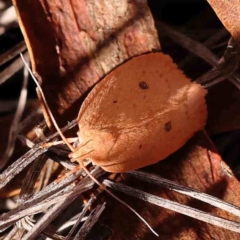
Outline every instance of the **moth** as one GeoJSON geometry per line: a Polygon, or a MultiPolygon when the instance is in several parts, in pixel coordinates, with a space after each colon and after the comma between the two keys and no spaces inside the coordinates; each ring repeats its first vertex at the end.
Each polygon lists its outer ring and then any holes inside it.
{"type": "Polygon", "coordinates": [[[78,135],[80,144],[69,156],[76,161],[81,162],[85,159],[91,160],[93,164],[101,166],[105,170],[109,172],[119,173],[140,168],[157,162],[164,159],[184,145],[195,133],[203,128],[206,122],[207,116],[207,110],[205,100],[206,90],[199,84],[191,82],[173,62],[170,56],[159,52],[157,53],[150,53],[133,58],[115,69],[93,88],[83,103],[77,118],[79,129],[78,135]]]}

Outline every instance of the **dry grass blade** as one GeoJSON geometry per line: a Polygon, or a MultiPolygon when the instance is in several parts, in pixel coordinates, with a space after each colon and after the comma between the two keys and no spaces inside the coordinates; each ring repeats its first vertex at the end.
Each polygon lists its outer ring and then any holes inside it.
{"type": "Polygon", "coordinates": [[[65,240],[65,237],[60,235],[61,234],[59,234],[55,232],[50,229],[47,229],[43,231],[43,235],[44,235],[49,238],[45,238],[43,239],[50,240],[65,240]]]}
{"type": "Polygon", "coordinates": [[[85,215],[89,208],[96,199],[94,196],[93,198],[91,198],[85,206],[84,208],[78,217],[78,219],[67,236],[66,239],[66,240],[70,240],[71,237],[74,232],[80,223],[82,219],[85,215]]]}
{"type": "MultiPolygon", "coordinates": [[[[4,231],[5,229],[9,227],[15,223],[19,220],[29,215],[33,215],[44,211],[48,208],[55,204],[57,204],[67,197],[67,193],[61,195],[60,194],[56,194],[51,197],[40,202],[36,204],[26,204],[22,205],[26,208],[23,209],[17,208],[15,210],[11,211],[6,214],[1,216],[0,219],[0,231],[4,231]]],[[[68,188],[66,188],[67,191],[71,190],[68,188]]]]}
{"type": "MultiPolygon", "coordinates": [[[[76,174],[72,174],[72,175],[68,177],[58,184],[55,183],[51,184],[51,188],[40,192],[27,200],[22,204],[21,204],[15,209],[5,214],[0,217],[0,231],[2,231],[8,227],[12,225],[20,219],[26,216],[35,214],[44,211],[49,207],[55,204],[59,204],[58,207],[64,209],[66,207],[80,194],[85,191],[91,189],[94,184],[89,177],[85,177],[79,184],[75,186],[69,183],[77,179],[82,171],[83,170],[79,170],[76,174]]],[[[46,227],[56,216],[52,212],[46,221],[40,221],[36,224],[32,230],[33,235],[34,233],[39,232],[39,228],[43,229],[42,228],[42,223],[46,227]]],[[[97,167],[92,173],[96,178],[101,177],[104,173],[104,171],[97,167]]],[[[56,212],[57,207],[55,208],[56,212]]]]}
{"type": "Polygon", "coordinates": [[[20,198],[18,201],[18,203],[24,203],[26,199],[28,199],[30,195],[32,195],[34,188],[35,183],[37,180],[40,174],[42,169],[46,162],[48,158],[47,154],[40,156],[38,159],[33,162],[28,171],[24,180],[23,181],[21,190],[20,194],[20,198]]]}
{"type": "MultiPolygon", "coordinates": [[[[29,204],[38,203],[57,193],[61,191],[66,187],[68,186],[81,176],[85,172],[81,169],[70,175],[63,180],[58,183],[54,182],[53,182],[47,186],[42,190],[39,192],[35,194],[30,198],[25,201],[26,202],[22,204],[22,208],[26,208],[25,207],[24,205],[29,204]]],[[[103,174],[103,171],[100,172],[103,174]]],[[[95,174],[101,174],[99,173],[97,173],[95,174]]]]}
{"type": "Polygon", "coordinates": [[[215,66],[219,60],[217,56],[216,56],[204,45],[194,40],[164,24],[159,21],[156,22],[156,23],[162,31],[164,31],[167,36],[171,38],[173,41],[177,43],[184,48],[195,55],[196,55],[201,58],[209,64],[215,66]]]}
{"type": "Polygon", "coordinates": [[[38,147],[39,148],[34,148],[30,150],[11,165],[2,173],[0,175],[0,188],[2,188],[17,175],[24,169],[33,161],[38,157],[40,156],[48,150],[49,149],[45,148],[42,149],[38,147]]]}
{"type": "Polygon", "coordinates": [[[42,174],[40,174],[40,181],[39,179],[40,184],[37,190],[37,191],[41,191],[39,190],[45,187],[49,184],[51,177],[54,167],[54,161],[50,160],[48,156],[46,156],[47,158],[46,157],[47,162],[46,167],[42,174]]]}
{"type": "MultiPolygon", "coordinates": [[[[58,133],[57,132],[46,138],[46,140],[38,144],[33,148],[30,150],[17,160],[11,165],[3,172],[0,175],[0,188],[4,187],[9,181],[10,181],[19,173],[33,161],[38,157],[44,153],[49,149],[45,148],[41,148],[42,144],[52,140],[53,139],[58,136],[58,133]]],[[[73,120],[73,121],[63,128],[62,127],[61,131],[64,132],[72,128],[77,124],[76,120],[73,120]]]]}
{"type": "MultiPolygon", "coordinates": [[[[4,83],[6,81],[24,66],[22,61],[20,57],[17,58],[8,66],[2,71],[0,73],[0,85],[4,83]]],[[[29,61],[29,56],[27,52],[26,52],[24,53],[23,54],[24,58],[28,61],[29,61]]]]}
{"type": "MultiPolygon", "coordinates": [[[[64,191],[60,191],[64,187],[60,186],[59,186],[54,189],[52,189],[48,191],[39,192],[39,193],[34,195],[34,196],[18,206],[18,207],[11,211],[0,217],[0,230],[4,230],[5,228],[10,226],[17,221],[22,218],[28,215],[32,215],[36,213],[40,212],[48,207],[49,207],[57,202],[67,195],[73,188],[73,186],[65,187],[64,191]]],[[[79,173],[78,176],[79,178],[79,173]]]]}
{"type": "MultiPolygon", "coordinates": [[[[156,23],[160,26],[160,27],[173,41],[177,43],[190,52],[197,56],[201,58],[213,67],[217,65],[219,61],[219,58],[208,49],[207,47],[200,43],[196,41],[173,29],[159,22],[156,23]]],[[[234,73],[231,77],[227,78],[239,89],[240,89],[240,76],[236,73],[234,73]]]]}
{"type": "Polygon", "coordinates": [[[175,191],[202,201],[211,205],[219,208],[229,212],[237,216],[240,216],[240,208],[229,203],[223,201],[218,198],[212,196],[201,192],[192,188],[183,186],[176,183],[170,180],[168,180],[154,174],[147,173],[139,171],[134,171],[130,172],[127,172],[127,174],[131,175],[143,181],[147,182],[163,187],[167,188],[173,191],[175,191]]]}
{"type": "Polygon", "coordinates": [[[223,56],[219,61],[216,67],[204,74],[202,76],[195,80],[197,82],[201,84],[206,88],[208,88],[226,79],[232,75],[237,69],[239,65],[239,54],[237,46],[233,38],[230,38],[226,49],[223,56]]]}
{"type": "MultiPolygon", "coordinates": [[[[71,204],[76,197],[83,192],[89,190],[93,185],[94,184],[91,179],[87,176],[77,185],[73,188],[72,189],[70,193],[65,194],[60,197],[56,198],[59,199],[55,202],[56,204],[51,209],[47,211],[44,215],[34,226],[22,239],[25,240],[36,239],[37,236],[60,214],[63,210],[64,209],[71,204]]],[[[96,175],[97,171],[95,171],[91,174],[96,177],[96,175]]]]}
{"type": "Polygon", "coordinates": [[[12,230],[6,235],[8,236],[5,236],[3,240],[10,240],[14,239],[14,237],[18,231],[18,230],[17,226],[14,226],[12,230]]]}
{"type": "Polygon", "coordinates": [[[104,209],[105,209],[105,202],[104,204],[97,206],[92,212],[83,225],[76,235],[74,239],[75,240],[84,240],[86,236],[89,232],[95,223],[96,223],[104,209]]]}
{"type": "Polygon", "coordinates": [[[33,142],[24,136],[20,135],[17,136],[17,137],[20,142],[21,140],[21,143],[25,146],[26,146],[31,149],[33,148],[35,144],[33,143],[35,142],[33,142]]]}
{"type": "MultiPolygon", "coordinates": [[[[224,28],[221,29],[217,32],[215,34],[211,35],[212,36],[203,43],[206,47],[210,47],[220,40],[221,39],[228,35],[229,34],[227,30],[224,28]]],[[[179,68],[181,69],[186,65],[189,63],[191,63],[194,58],[194,55],[189,55],[178,64],[179,68]]]]}
{"type": "Polygon", "coordinates": [[[53,148],[49,149],[49,154],[50,158],[53,158],[55,162],[57,162],[65,168],[69,170],[73,170],[77,165],[68,160],[59,158],[59,154],[62,154],[66,151],[59,150],[59,148],[51,147],[53,148]]]}
{"type": "Polygon", "coordinates": [[[20,133],[27,128],[33,124],[31,123],[36,123],[41,122],[43,118],[42,114],[42,110],[40,107],[38,108],[34,111],[33,111],[29,114],[28,115],[28,116],[21,121],[18,128],[18,133],[20,133]]]}
{"type": "Polygon", "coordinates": [[[21,42],[11,48],[11,49],[0,55],[0,66],[11,60],[22,52],[24,52],[26,49],[26,45],[24,41],[21,41],[21,42]]]}
{"type": "Polygon", "coordinates": [[[204,212],[200,210],[172,201],[159,197],[131,187],[125,185],[120,183],[115,182],[108,180],[104,180],[103,183],[107,186],[119,191],[145,201],[164,208],[171,210],[202,221],[236,232],[240,233],[240,223],[239,223],[232,221],[219,217],[217,217],[209,213],[204,212]]]}
{"type": "Polygon", "coordinates": [[[61,199],[49,210],[44,215],[37,223],[37,224],[33,226],[33,228],[21,239],[26,240],[30,240],[30,239],[34,240],[49,224],[52,220],[60,214],[62,210],[66,208],[77,196],[71,198],[69,197],[68,196],[65,200],[61,199]]]}

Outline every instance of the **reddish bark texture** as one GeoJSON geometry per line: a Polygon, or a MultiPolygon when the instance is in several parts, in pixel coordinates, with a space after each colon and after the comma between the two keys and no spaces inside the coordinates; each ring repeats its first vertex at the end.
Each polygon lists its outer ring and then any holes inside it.
{"type": "Polygon", "coordinates": [[[77,116],[82,99],[85,93],[90,90],[92,86],[108,73],[123,62],[134,56],[160,49],[159,43],[151,14],[148,8],[146,0],[126,1],[128,0],[105,0],[97,1],[81,0],[77,1],[69,0],[41,0],[37,1],[25,0],[13,0],[16,9],[18,14],[19,20],[28,48],[33,65],[33,69],[42,79],[42,86],[47,99],[52,110],[57,120],[63,124],[77,116]]]}

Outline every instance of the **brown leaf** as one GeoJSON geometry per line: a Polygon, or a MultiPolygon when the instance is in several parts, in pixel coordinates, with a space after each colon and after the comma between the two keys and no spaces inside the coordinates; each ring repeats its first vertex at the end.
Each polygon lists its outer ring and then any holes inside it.
{"type": "Polygon", "coordinates": [[[42,87],[50,106],[57,120],[62,123],[71,120],[77,116],[82,98],[87,91],[106,74],[126,60],[134,56],[160,48],[157,35],[151,15],[145,0],[137,1],[115,1],[109,0],[101,1],[99,5],[92,1],[83,0],[74,2],[69,0],[59,1],[41,1],[13,0],[18,16],[21,28],[24,35],[33,65],[33,71],[38,73],[42,80],[42,87]]]}

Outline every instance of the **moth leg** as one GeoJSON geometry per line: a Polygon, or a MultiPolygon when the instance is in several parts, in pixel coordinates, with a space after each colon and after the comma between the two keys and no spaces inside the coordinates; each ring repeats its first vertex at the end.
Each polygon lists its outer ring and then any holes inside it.
{"type": "Polygon", "coordinates": [[[90,150],[87,148],[87,144],[92,140],[88,140],[88,141],[82,144],[80,143],[77,148],[73,149],[75,150],[69,154],[69,157],[73,159],[78,159],[82,157],[83,156],[85,156],[85,158],[89,157],[87,156],[86,155],[92,152],[93,151],[95,150],[90,150]]]}
{"type": "MultiPolygon", "coordinates": [[[[53,146],[61,144],[65,144],[65,141],[61,140],[59,141],[54,141],[42,144],[41,148],[44,148],[53,146]]],[[[73,143],[77,141],[78,139],[78,137],[74,137],[76,138],[68,138],[66,139],[70,142],[68,143],[73,143]]]]}

